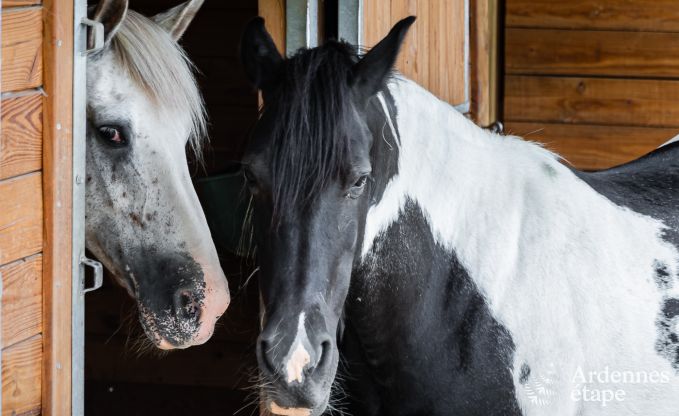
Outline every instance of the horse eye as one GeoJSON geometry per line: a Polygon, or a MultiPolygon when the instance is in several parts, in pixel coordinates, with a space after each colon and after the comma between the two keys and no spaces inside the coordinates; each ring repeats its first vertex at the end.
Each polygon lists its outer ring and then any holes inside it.
{"type": "Polygon", "coordinates": [[[367,181],[367,175],[364,175],[359,178],[353,186],[355,188],[360,188],[364,187],[367,181]]]}
{"type": "Polygon", "coordinates": [[[124,136],[117,128],[109,126],[102,126],[98,128],[98,130],[101,136],[108,144],[119,147],[125,146],[127,144],[127,140],[124,136]]]}
{"type": "Polygon", "coordinates": [[[368,175],[363,175],[354,183],[349,191],[345,196],[351,199],[356,199],[361,196],[365,188],[368,179],[368,175]]]}

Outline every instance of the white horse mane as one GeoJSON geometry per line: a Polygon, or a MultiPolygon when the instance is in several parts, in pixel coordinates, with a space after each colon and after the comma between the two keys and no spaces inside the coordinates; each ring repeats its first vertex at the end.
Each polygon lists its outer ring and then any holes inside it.
{"type": "Polygon", "coordinates": [[[168,119],[172,119],[178,115],[189,117],[190,127],[189,144],[196,157],[201,160],[202,141],[206,138],[206,114],[203,100],[194,77],[194,67],[183,49],[161,26],[139,13],[129,10],[120,28],[111,41],[111,50],[132,78],[148,95],[153,101],[170,114],[168,119]]]}

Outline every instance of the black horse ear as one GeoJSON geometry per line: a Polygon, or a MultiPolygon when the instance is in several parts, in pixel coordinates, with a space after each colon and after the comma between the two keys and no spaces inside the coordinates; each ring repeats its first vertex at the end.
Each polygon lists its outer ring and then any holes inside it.
{"type": "Polygon", "coordinates": [[[245,68],[246,73],[252,83],[258,88],[264,91],[271,89],[278,80],[283,60],[274,43],[272,38],[265,28],[265,21],[262,17],[257,17],[248,23],[244,31],[241,41],[241,60],[245,68]]]}
{"type": "Polygon", "coordinates": [[[357,91],[366,99],[376,94],[383,86],[392,70],[398,56],[403,41],[408,30],[415,20],[415,16],[409,16],[396,23],[387,36],[371,49],[359,62],[355,64],[352,73],[351,86],[357,91]]]}

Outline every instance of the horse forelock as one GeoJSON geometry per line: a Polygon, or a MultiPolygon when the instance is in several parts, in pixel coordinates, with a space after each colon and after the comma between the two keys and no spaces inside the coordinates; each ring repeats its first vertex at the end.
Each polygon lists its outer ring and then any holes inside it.
{"type": "Polygon", "coordinates": [[[272,190],[275,222],[281,213],[293,208],[307,205],[317,193],[326,187],[329,182],[340,177],[349,157],[350,138],[345,129],[352,115],[350,78],[353,64],[358,58],[348,44],[332,41],[318,48],[300,50],[297,54],[285,61],[280,85],[267,99],[263,112],[271,111],[272,124],[270,148],[271,154],[272,190]]]}
{"type": "Polygon", "coordinates": [[[133,80],[161,110],[164,116],[173,121],[178,117],[187,117],[190,126],[189,137],[189,144],[197,159],[202,161],[202,144],[206,137],[206,114],[203,100],[194,75],[194,67],[180,45],[159,25],[143,15],[130,10],[115,35],[111,40],[110,49],[120,64],[133,80]]]}

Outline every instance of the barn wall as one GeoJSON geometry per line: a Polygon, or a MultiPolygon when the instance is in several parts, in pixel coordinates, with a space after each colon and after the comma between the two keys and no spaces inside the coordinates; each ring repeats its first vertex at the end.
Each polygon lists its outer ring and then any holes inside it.
{"type": "Polygon", "coordinates": [[[39,89],[43,84],[42,70],[43,34],[42,7],[39,0],[3,0],[2,5],[2,90],[0,148],[0,272],[4,289],[2,300],[2,415],[32,415],[41,413],[42,334],[43,330],[42,309],[43,210],[42,189],[42,96],[39,89]]]}
{"type": "Polygon", "coordinates": [[[364,46],[372,47],[387,34],[393,25],[400,20],[411,15],[417,16],[417,20],[408,33],[397,62],[397,67],[403,74],[419,83],[443,100],[455,105],[463,104],[467,101],[469,93],[465,77],[465,32],[467,25],[465,18],[465,0],[442,0],[436,1],[414,0],[365,0],[363,5],[364,15],[364,46]]]}
{"type": "Polygon", "coordinates": [[[575,0],[560,2],[548,0],[506,0],[504,117],[506,130],[547,144],[579,168],[588,169],[604,168],[631,160],[644,154],[679,133],[679,56],[670,52],[679,48],[679,11],[674,0],[575,0]]]}

